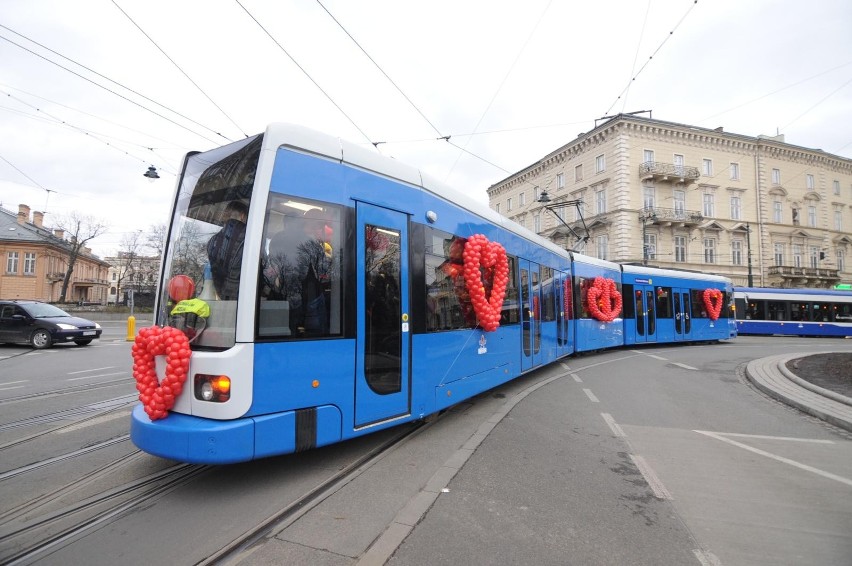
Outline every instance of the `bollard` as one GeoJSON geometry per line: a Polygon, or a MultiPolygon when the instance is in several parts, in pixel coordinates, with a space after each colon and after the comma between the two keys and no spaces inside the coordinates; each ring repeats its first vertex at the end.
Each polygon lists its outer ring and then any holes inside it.
{"type": "Polygon", "coordinates": [[[126,341],[135,341],[135,317],[130,315],[127,320],[127,332],[126,341]]]}

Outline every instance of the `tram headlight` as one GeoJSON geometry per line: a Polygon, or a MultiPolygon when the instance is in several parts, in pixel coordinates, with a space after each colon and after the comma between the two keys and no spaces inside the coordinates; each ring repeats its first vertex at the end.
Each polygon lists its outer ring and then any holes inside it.
{"type": "Polygon", "coordinates": [[[230,399],[231,381],[229,377],[224,375],[196,374],[194,378],[194,390],[196,398],[204,401],[213,402],[224,402],[230,399]]]}

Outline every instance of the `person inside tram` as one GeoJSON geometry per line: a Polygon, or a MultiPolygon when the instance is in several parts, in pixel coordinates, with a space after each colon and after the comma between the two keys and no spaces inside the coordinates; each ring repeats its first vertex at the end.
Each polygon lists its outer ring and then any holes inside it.
{"type": "Polygon", "coordinates": [[[210,268],[215,290],[220,300],[237,300],[243,248],[245,237],[248,207],[240,201],[232,201],[226,207],[224,213],[224,222],[221,230],[208,241],[207,249],[210,268]]]}

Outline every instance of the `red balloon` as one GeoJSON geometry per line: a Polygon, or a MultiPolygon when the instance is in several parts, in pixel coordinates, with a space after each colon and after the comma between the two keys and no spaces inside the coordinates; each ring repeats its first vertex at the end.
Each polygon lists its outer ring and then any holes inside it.
{"type": "Polygon", "coordinates": [[[173,301],[178,302],[192,298],[195,293],[195,285],[192,279],[185,275],[176,275],[170,279],[168,286],[169,295],[173,301]]]}

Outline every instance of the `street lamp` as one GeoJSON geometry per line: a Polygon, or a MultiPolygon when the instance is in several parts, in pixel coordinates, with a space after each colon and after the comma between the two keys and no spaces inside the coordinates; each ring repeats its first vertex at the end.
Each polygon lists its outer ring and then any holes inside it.
{"type": "MultiPolygon", "coordinates": [[[[589,232],[582,215],[582,211],[580,205],[584,202],[580,199],[567,201],[561,201],[557,203],[551,204],[551,200],[545,188],[540,195],[536,202],[542,204],[542,208],[548,210],[555,215],[558,220],[565,226],[576,239],[577,242],[587,242],[589,239],[589,232]],[[585,236],[580,236],[573,227],[566,222],[557,210],[566,206],[576,206],[580,222],[582,223],[585,236]]],[[[576,251],[573,247],[570,251],[576,251]]]]}
{"type": "Polygon", "coordinates": [[[753,287],[752,261],[752,254],[750,242],[750,224],[748,223],[746,224],[747,244],[747,255],[748,277],[748,286],[753,287]]]}
{"type": "Polygon", "coordinates": [[[149,181],[153,181],[160,178],[159,174],[158,174],[156,169],[152,164],[143,175],[145,177],[149,179],[149,181]]]}

